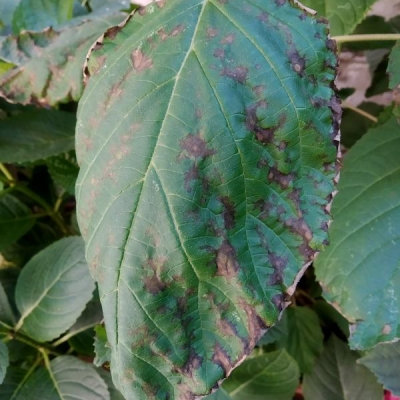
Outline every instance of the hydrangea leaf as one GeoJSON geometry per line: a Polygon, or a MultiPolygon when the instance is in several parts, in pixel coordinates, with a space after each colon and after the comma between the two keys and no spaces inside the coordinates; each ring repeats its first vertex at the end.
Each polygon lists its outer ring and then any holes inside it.
{"type": "Polygon", "coordinates": [[[350,343],[354,349],[368,349],[380,342],[389,341],[400,336],[400,254],[399,250],[400,236],[400,199],[398,193],[400,182],[400,127],[396,118],[392,117],[389,121],[378,127],[372,129],[355,144],[346,156],[342,170],[338,194],[333,202],[332,211],[334,220],[330,228],[331,243],[318,257],[314,264],[317,278],[323,285],[325,298],[336,306],[352,324],[350,343]]]}
{"type": "Polygon", "coordinates": [[[336,177],[337,132],[340,107],[332,86],[336,68],[335,43],[328,39],[326,25],[290,2],[280,1],[165,0],[141,9],[125,24],[111,29],[96,44],[85,68],[88,84],[79,106],[77,129],[77,153],[81,168],[77,186],[78,219],[87,247],[87,257],[93,275],[98,282],[111,354],[111,369],[116,386],[126,398],[187,399],[208,393],[248,355],[266,329],[275,323],[303,269],[327,241],[328,206],[336,177]]]}

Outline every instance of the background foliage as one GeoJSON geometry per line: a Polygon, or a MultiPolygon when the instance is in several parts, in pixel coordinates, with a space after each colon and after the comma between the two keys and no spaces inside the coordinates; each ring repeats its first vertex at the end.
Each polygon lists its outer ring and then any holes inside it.
{"type": "MultiPolygon", "coordinates": [[[[88,51],[105,30],[122,22],[135,7],[126,1],[93,0],[88,2],[47,0],[5,0],[0,3],[0,261],[0,399],[24,400],[33,398],[64,399],[79,397],[90,400],[124,398],[113,385],[110,372],[111,346],[104,325],[104,318],[96,285],[89,273],[76,216],[75,184],[79,171],[75,150],[82,159],[85,148],[92,145],[81,138],[75,149],[75,129],[77,109],[84,87],[82,72],[88,51]]],[[[400,349],[397,340],[400,336],[400,230],[400,146],[399,111],[400,65],[399,22],[395,17],[388,20],[366,14],[374,2],[357,0],[351,2],[307,0],[305,4],[330,21],[332,35],[337,38],[341,51],[366,55],[372,77],[364,103],[358,106],[351,103],[351,88],[342,89],[343,109],[342,132],[343,154],[339,192],[334,199],[331,211],[334,221],[330,227],[330,242],[300,280],[279,320],[258,342],[254,350],[209,399],[328,399],[383,399],[383,388],[400,395],[400,349]],[[369,34],[354,41],[346,35],[369,34]],[[384,92],[391,101],[375,100],[384,92]]],[[[93,75],[103,54],[111,58],[117,44],[138,28],[134,19],[114,42],[112,29],[104,46],[90,60],[85,73],[93,75]]],[[[224,70],[228,77],[240,83],[243,69],[224,70]]],[[[92,124],[96,109],[85,110],[81,103],[80,111],[92,124]]],[[[149,61],[136,53],[136,68],[148,67],[149,61]]],[[[205,96],[201,107],[206,110],[210,99],[205,96]]],[[[153,19],[150,13],[146,20],[150,30],[153,19]]],[[[261,126],[251,128],[259,135],[263,132],[261,126]]],[[[114,314],[105,308],[106,321],[114,314]]],[[[183,109],[181,118],[186,118],[187,109],[183,109]]],[[[314,251],[323,248],[314,244],[314,251]]]]}

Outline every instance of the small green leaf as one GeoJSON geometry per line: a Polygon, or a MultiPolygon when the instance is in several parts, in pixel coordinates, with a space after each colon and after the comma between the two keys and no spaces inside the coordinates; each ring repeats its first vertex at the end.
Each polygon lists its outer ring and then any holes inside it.
{"type": "Polygon", "coordinates": [[[400,126],[394,117],[379,127],[372,129],[357,142],[347,154],[342,168],[338,194],[334,200],[332,210],[334,219],[330,229],[331,244],[318,256],[314,264],[317,278],[322,283],[325,298],[336,305],[350,322],[354,323],[350,340],[350,344],[353,348],[362,349],[370,348],[382,341],[389,341],[400,336],[400,316],[398,312],[400,305],[400,222],[400,198],[398,190],[400,186],[400,126]]]}
{"type": "Polygon", "coordinates": [[[314,311],[306,307],[289,307],[284,312],[281,320],[272,328],[267,332],[260,344],[263,345],[274,342],[281,348],[285,348],[290,355],[295,359],[299,366],[301,372],[310,372],[314,365],[316,359],[322,351],[323,347],[323,334],[321,330],[318,316],[314,311]]]}
{"type": "Polygon", "coordinates": [[[8,297],[3,287],[3,286],[0,281],[0,321],[12,326],[15,324],[15,318],[9,302],[8,297]]]}
{"type": "Polygon", "coordinates": [[[298,367],[295,361],[287,354],[285,350],[280,350],[275,352],[267,353],[263,355],[247,359],[241,365],[235,369],[229,377],[223,384],[223,389],[227,391],[231,400],[291,400],[299,383],[300,376],[298,367]]]}
{"type": "Polygon", "coordinates": [[[0,120],[0,162],[15,163],[34,161],[57,155],[68,151],[74,149],[74,138],[76,119],[74,114],[53,110],[42,109],[34,111],[26,112],[21,113],[15,116],[0,120]]]}
{"type": "Polygon", "coordinates": [[[12,36],[0,39],[0,58],[17,66],[0,76],[0,94],[10,101],[25,104],[55,105],[61,102],[77,101],[80,97],[83,90],[82,69],[88,51],[91,46],[107,28],[120,22],[123,17],[119,14],[112,16],[108,16],[83,22],[77,26],[66,27],[59,32],[52,29],[47,29],[41,32],[33,32],[25,31],[16,37],[12,36]]]}
{"type": "Polygon", "coordinates": [[[332,336],[325,345],[324,351],[318,360],[311,374],[304,376],[303,383],[303,392],[306,400],[382,400],[383,395],[381,387],[368,369],[361,365],[357,364],[357,353],[351,352],[347,345],[334,336],[332,336]]]}
{"type": "Polygon", "coordinates": [[[327,18],[329,20],[330,24],[331,35],[335,36],[338,35],[346,35],[352,33],[357,26],[366,16],[369,10],[376,0],[303,0],[302,3],[318,12],[319,16],[327,18]]]}
{"type": "Polygon", "coordinates": [[[110,363],[111,359],[111,349],[108,340],[106,331],[104,326],[99,325],[95,327],[96,336],[95,337],[94,344],[96,356],[93,362],[96,366],[100,367],[106,363],[110,363]]]}
{"type": "Polygon", "coordinates": [[[6,375],[6,372],[9,365],[9,360],[8,349],[5,343],[3,343],[0,339],[0,385],[2,384],[6,375]]]}
{"type": "Polygon", "coordinates": [[[7,194],[0,196],[0,252],[16,241],[29,231],[34,225],[36,220],[29,208],[12,195],[7,194]]]}
{"type": "Polygon", "coordinates": [[[387,343],[379,344],[367,353],[365,356],[358,360],[359,363],[364,365],[370,369],[377,377],[380,383],[382,383],[385,388],[391,391],[394,395],[400,396],[400,341],[392,343],[387,343]]]}
{"type": "Polygon", "coordinates": [[[94,343],[95,339],[95,332],[93,328],[91,328],[84,331],[80,332],[73,336],[68,340],[69,345],[80,355],[84,355],[90,357],[94,357],[95,355],[94,343]]]}
{"type": "Polygon", "coordinates": [[[53,340],[72,326],[84,309],[91,297],[95,286],[86,264],[84,253],[84,245],[81,237],[72,237],[62,239],[48,247],[33,257],[23,269],[18,280],[16,290],[16,303],[22,317],[16,326],[21,329],[30,337],[41,342],[53,340]]]}
{"type": "Polygon", "coordinates": [[[65,155],[61,155],[56,157],[52,157],[46,160],[46,164],[49,170],[50,175],[57,185],[70,194],[75,195],[75,186],[79,171],[79,168],[77,164],[75,159],[69,154],[65,155]]]}
{"type": "Polygon", "coordinates": [[[60,400],[70,400],[74,399],[91,400],[110,400],[110,396],[105,382],[91,365],[71,356],[61,356],[54,359],[50,362],[50,371],[42,367],[35,371],[31,377],[25,382],[18,396],[15,400],[39,399],[60,400]]]}
{"type": "Polygon", "coordinates": [[[20,1],[14,13],[12,23],[13,33],[17,35],[24,30],[40,31],[48,27],[56,27],[71,19],[73,14],[73,10],[74,0],[20,0],[20,1]]]}

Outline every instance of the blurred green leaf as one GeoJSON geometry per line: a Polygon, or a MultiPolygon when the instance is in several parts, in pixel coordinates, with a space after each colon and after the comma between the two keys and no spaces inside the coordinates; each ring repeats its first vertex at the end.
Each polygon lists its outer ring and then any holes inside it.
{"type": "Polygon", "coordinates": [[[111,359],[111,349],[109,344],[105,327],[102,325],[98,325],[95,327],[96,337],[95,335],[94,345],[96,356],[93,362],[96,366],[100,367],[106,363],[110,363],[111,359]]]}
{"type": "Polygon", "coordinates": [[[8,349],[5,343],[3,343],[0,339],[0,385],[2,384],[6,375],[6,372],[9,365],[9,360],[8,349]]]}

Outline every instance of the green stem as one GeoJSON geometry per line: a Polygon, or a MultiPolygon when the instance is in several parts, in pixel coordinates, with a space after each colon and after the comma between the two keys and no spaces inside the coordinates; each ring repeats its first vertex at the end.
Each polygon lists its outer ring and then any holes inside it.
{"type": "Polygon", "coordinates": [[[378,121],[378,119],[374,116],[363,110],[346,102],[342,102],[342,108],[350,109],[351,110],[361,115],[375,123],[379,122],[378,121]]]}
{"type": "Polygon", "coordinates": [[[7,168],[3,163],[0,163],[0,170],[4,175],[7,179],[10,186],[14,186],[15,185],[14,180],[12,175],[7,168]]]}
{"type": "Polygon", "coordinates": [[[400,40],[400,34],[358,34],[354,35],[350,35],[336,36],[331,37],[338,43],[349,42],[353,42],[376,41],[395,41],[400,40]]]}
{"type": "Polygon", "coordinates": [[[12,337],[12,338],[18,341],[36,349],[39,351],[44,351],[49,354],[55,355],[56,356],[60,356],[61,354],[57,352],[50,348],[49,347],[49,346],[42,343],[37,342],[31,339],[20,333],[18,333],[14,331],[15,332],[9,332],[12,337]]]}
{"type": "Polygon", "coordinates": [[[39,354],[35,362],[31,367],[23,378],[19,383],[16,389],[14,390],[12,399],[18,393],[35,370],[37,367],[42,361],[42,358],[39,354]]]}

